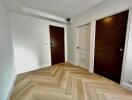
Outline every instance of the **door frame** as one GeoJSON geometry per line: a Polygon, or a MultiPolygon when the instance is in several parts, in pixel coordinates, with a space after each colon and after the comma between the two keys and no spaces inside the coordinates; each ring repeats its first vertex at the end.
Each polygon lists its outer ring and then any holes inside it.
{"type": "MultiPolygon", "coordinates": [[[[91,45],[91,23],[86,23],[88,24],[81,25],[76,28],[76,35],[77,33],[76,38],[76,54],[75,61],[76,65],[80,65],[78,63],[79,60],[78,59],[78,49],[77,49],[79,42],[79,28],[86,25],[90,25],[90,47],[91,45]]],[[[86,66],[81,65],[80,68],[81,66],[85,68],[87,70],[89,70],[89,67],[87,68],[84,67],[86,66]]],[[[90,67],[90,59],[91,57],[89,55],[89,65],[90,67]]],[[[90,53],[90,52],[89,51],[89,53],[90,53]]]]}
{"type": "MultiPolygon", "coordinates": [[[[69,61],[68,60],[68,39],[67,41],[68,33],[67,26],[68,25],[54,22],[49,22],[49,27],[48,25],[49,29],[48,27],[49,31],[49,38],[50,40],[50,25],[53,26],[61,27],[64,28],[64,42],[65,56],[65,62],[69,61]]],[[[50,65],[52,65],[51,52],[51,45],[49,40],[50,56],[50,65]]]]}
{"type": "MultiPolygon", "coordinates": [[[[127,36],[128,38],[127,34],[127,30],[129,25],[128,26],[130,11],[130,9],[126,9],[125,11],[122,11],[115,14],[113,14],[102,19],[103,18],[96,20],[96,24],[95,28],[97,28],[97,26],[100,22],[98,24],[98,21],[111,17],[115,17],[114,16],[118,18],[118,14],[120,17],[124,17],[125,15],[125,19],[126,23],[125,21],[126,25],[125,23],[126,26],[124,27],[125,29],[125,31],[124,35],[122,33],[122,36],[124,36],[125,35],[126,36],[122,38],[124,39],[120,42],[124,42],[122,44],[118,44],[117,47],[119,47],[120,50],[120,46],[123,47],[123,52],[121,53],[119,53],[118,57],[117,55],[117,60],[120,59],[120,61],[117,62],[119,62],[118,67],[121,67],[117,69],[115,69],[115,73],[117,71],[121,72],[117,75],[120,77],[116,77],[118,78],[114,80],[113,78],[114,76],[113,77],[109,76],[108,73],[106,76],[108,75],[108,76],[108,77],[113,79],[113,80],[119,84],[121,83],[121,78],[123,70],[124,72],[123,67],[124,61],[126,58],[126,52],[127,50],[125,48],[127,43],[128,46],[127,39],[128,41],[127,36]],[[121,56],[121,59],[120,58],[121,56]]],[[[96,67],[95,65],[94,66],[94,69],[98,69],[96,68],[98,67],[99,69],[98,63],[96,67]]],[[[96,72],[101,73],[97,70],[94,70],[94,71],[96,74],[96,72]]],[[[96,51],[96,43],[95,44],[95,49],[96,51]]],[[[96,38],[98,37],[95,37],[95,42],[96,42],[96,38]]],[[[97,36],[97,32],[96,31],[98,30],[95,30],[97,36]]],[[[94,59],[95,61],[96,62],[96,59],[94,59]]],[[[118,38],[117,35],[116,38],[118,38]]],[[[94,64],[97,64],[95,62],[94,64]]],[[[117,41],[118,42],[121,40],[117,41]]],[[[93,52],[95,53],[97,52],[93,52]]],[[[112,44],[111,45],[112,47],[112,44]]],[[[116,76],[116,73],[115,74],[116,76]]]]}
{"type": "Polygon", "coordinates": [[[76,28],[76,45],[75,43],[76,48],[75,46],[76,50],[75,48],[76,52],[75,55],[76,53],[75,60],[75,65],[78,65],[78,57],[77,59],[78,52],[76,47],[78,46],[78,42],[79,34],[78,36],[79,32],[79,27],[89,24],[90,24],[90,51],[89,62],[89,66],[87,70],[92,73],[94,72],[94,53],[95,49],[94,51],[95,47],[94,48],[95,44],[95,35],[96,25],[95,21],[91,21],[90,23],[90,21],[86,23],[78,26],[76,28]]]}
{"type": "Polygon", "coordinates": [[[95,44],[96,30],[96,21],[110,16],[120,13],[124,11],[129,10],[128,20],[126,34],[125,42],[124,51],[122,65],[121,78],[120,85],[123,85],[123,80],[125,71],[126,61],[127,52],[128,44],[130,29],[130,25],[132,18],[131,20],[132,16],[132,7],[127,7],[129,8],[122,9],[107,15],[103,16],[104,17],[99,17],[93,20],[87,22],[83,24],[77,26],[76,29],[76,34],[78,31],[77,30],[79,26],[85,25],[89,23],[91,23],[91,28],[90,32],[91,30],[90,34],[91,32],[90,39],[91,37],[90,42],[90,62],[89,71],[92,73],[94,73],[94,62],[95,48],[95,44]]]}
{"type": "MultiPolygon", "coordinates": [[[[117,14],[127,10],[129,10],[128,17],[127,25],[126,34],[125,40],[124,51],[123,56],[122,65],[121,76],[120,85],[124,84],[123,83],[124,74],[125,70],[126,60],[127,53],[128,43],[129,38],[130,26],[131,18],[131,14],[130,14],[132,11],[131,12],[132,8],[128,8],[123,10],[122,10],[114,13],[110,15],[102,17],[103,18],[99,18],[95,20],[95,31],[94,29],[95,36],[96,38],[96,21],[97,21],[104,18],[117,14]]],[[[95,54],[95,42],[94,44],[94,56],[95,54]]],[[[94,69],[94,62],[93,64],[93,71],[94,69]]]]}

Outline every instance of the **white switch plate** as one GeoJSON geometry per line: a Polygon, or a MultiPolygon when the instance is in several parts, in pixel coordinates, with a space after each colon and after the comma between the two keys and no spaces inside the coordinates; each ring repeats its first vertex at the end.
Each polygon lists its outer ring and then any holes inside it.
{"type": "Polygon", "coordinates": [[[132,84],[132,80],[127,81],[130,83],[128,84],[132,84]]]}

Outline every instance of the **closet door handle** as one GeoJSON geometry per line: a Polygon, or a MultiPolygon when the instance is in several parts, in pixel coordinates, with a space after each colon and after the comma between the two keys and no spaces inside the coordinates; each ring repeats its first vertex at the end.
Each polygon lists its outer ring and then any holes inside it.
{"type": "Polygon", "coordinates": [[[51,42],[51,48],[55,47],[54,46],[53,42],[51,42]]]}
{"type": "Polygon", "coordinates": [[[80,49],[80,47],[77,47],[77,49],[80,49]]]}
{"type": "Polygon", "coordinates": [[[122,52],[125,50],[122,48],[120,48],[119,51],[122,52]]]}

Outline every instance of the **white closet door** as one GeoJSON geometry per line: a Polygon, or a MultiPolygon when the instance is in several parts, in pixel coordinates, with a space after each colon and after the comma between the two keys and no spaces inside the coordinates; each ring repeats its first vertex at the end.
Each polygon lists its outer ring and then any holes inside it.
{"type": "Polygon", "coordinates": [[[89,24],[79,27],[78,34],[78,40],[77,55],[77,65],[78,65],[86,69],[90,68],[89,67],[89,62],[90,48],[90,24],[89,24]]]}

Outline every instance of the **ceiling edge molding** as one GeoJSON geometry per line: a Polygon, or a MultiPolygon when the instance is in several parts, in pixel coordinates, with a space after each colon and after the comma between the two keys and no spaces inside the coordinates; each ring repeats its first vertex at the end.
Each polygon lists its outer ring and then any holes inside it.
{"type": "Polygon", "coordinates": [[[46,18],[48,19],[55,20],[60,22],[67,23],[66,19],[61,17],[60,17],[47,13],[37,10],[30,8],[26,7],[22,7],[22,12],[24,13],[33,15],[46,18]]]}

